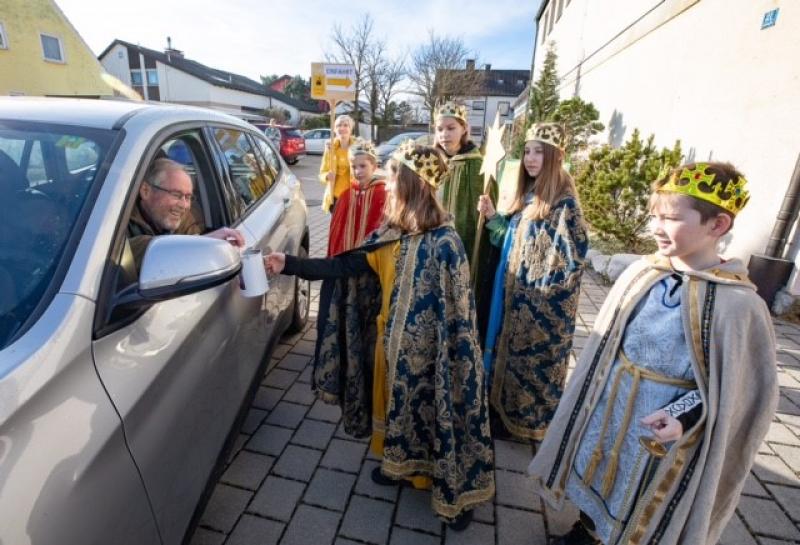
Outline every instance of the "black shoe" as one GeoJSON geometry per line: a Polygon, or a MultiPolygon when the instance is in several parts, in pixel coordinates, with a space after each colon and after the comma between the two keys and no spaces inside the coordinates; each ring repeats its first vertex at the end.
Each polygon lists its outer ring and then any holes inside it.
{"type": "Polygon", "coordinates": [[[375,467],[371,473],[371,478],[374,483],[383,486],[395,486],[399,484],[399,481],[390,478],[384,475],[381,471],[380,467],[375,467]]]}
{"type": "Polygon", "coordinates": [[[473,518],[473,514],[472,510],[468,510],[463,512],[455,518],[452,522],[448,523],[448,527],[452,530],[458,532],[465,530],[469,525],[473,518]]]}
{"type": "Polygon", "coordinates": [[[566,534],[555,539],[552,545],[599,545],[601,542],[591,535],[582,522],[578,521],[573,526],[571,530],[566,534]]]}

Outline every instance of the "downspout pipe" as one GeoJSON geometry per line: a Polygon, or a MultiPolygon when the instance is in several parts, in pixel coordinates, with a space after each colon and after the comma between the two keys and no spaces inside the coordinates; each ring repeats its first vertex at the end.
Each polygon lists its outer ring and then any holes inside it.
{"type": "Polygon", "coordinates": [[[783,257],[788,237],[800,210],[800,155],[798,155],[793,174],[783,200],[781,208],[779,212],[766,248],[765,255],[769,257],[779,258],[783,257]]]}

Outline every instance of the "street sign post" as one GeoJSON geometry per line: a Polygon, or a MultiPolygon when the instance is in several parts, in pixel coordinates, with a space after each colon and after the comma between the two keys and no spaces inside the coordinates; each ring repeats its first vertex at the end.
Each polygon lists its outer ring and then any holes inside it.
{"type": "MultiPolygon", "coordinates": [[[[331,140],[328,145],[332,144],[335,132],[336,105],[337,101],[351,101],[356,99],[355,90],[356,71],[353,65],[329,63],[311,63],[311,98],[321,100],[328,100],[330,107],[331,140]]],[[[334,153],[331,145],[329,154],[329,172],[334,172],[334,153]]],[[[330,196],[333,197],[333,182],[329,180],[327,190],[330,196]]],[[[325,198],[323,198],[323,208],[327,212],[325,198]]]]}

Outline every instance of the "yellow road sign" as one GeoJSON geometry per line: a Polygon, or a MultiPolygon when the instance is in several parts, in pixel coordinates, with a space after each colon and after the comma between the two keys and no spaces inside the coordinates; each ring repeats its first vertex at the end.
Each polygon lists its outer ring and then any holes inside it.
{"type": "Polygon", "coordinates": [[[321,63],[312,63],[311,70],[311,97],[316,99],[333,100],[355,100],[355,69],[354,65],[321,63]]]}

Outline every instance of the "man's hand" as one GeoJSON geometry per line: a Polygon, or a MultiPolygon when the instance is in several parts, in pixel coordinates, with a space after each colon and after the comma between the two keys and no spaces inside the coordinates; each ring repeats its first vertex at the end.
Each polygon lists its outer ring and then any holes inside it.
{"type": "Polygon", "coordinates": [[[680,438],[683,433],[683,427],[680,421],[669,415],[662,409],[661,409],[641,419],[641,424],[649,428],[657,440],[662,443],[666,443],[674,441],[680,438]]]}
{"type": "Polygon", "coordinates": [[[491,219],[496,213],[496,211],[490,197],[487,195],[480,195],[477,210],[483,214],[486,219],[491,219]]]}
{"type": "Polygon", "coordinates": [[[204,235],[213,238],[227,241],[232,245],[236,247],[245,247],[245,240],[243,235],[238,230],[226,227],[224,227],[204,235]]]}
{"type": "Polygon", "coordinates": [[[285,266],[285,254],[276,252],[275,253],[271,253],[264,257],[265,268],[268,274],[273,275],[280,274],[283,270],[285,266]]]}

